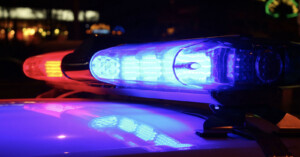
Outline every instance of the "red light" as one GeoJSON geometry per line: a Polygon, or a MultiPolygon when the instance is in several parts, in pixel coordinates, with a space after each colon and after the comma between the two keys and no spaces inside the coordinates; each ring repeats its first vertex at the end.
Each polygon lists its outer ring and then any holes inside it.
{"type": "Polygon", "coordinates": [[[71,50],[69,51],[54,52],[40,55],[31,57],[25,60],[24,64],[23,65],[23,70],[26,76],[35,79],[39,80],[54,81],[59,81],[68,80],[68,78],[63,75],[61,68],[61,62],[62,58],[68,54],[74,52],[71,50]]]}

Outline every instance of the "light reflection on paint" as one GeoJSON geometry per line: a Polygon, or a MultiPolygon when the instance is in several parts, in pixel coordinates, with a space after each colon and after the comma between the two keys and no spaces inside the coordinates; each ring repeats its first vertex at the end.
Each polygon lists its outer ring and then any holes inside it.
{"type": "Polygon", "coordinates": [[[119,126],[119,128],[127,132],[134,132],[136,130],[137,126],[137,125],[133,120],[126,118],[122,118],[124,119],[121,119],[119,126]]]}
{"type": "MultiPolygon", "coordinates": [[[[45,106],[46,110],[58,112],[63,112],[69,110],[76,109],[76,107],[68,105],[56,104],[49,104],[45,106]]],[[[78,106],[77,107],[78,109],[78,106]]]]}
{"type": "MultiPolygon", "coordinates": [[[[69,105],[58,103],[48,103],[50,104],[42,105],[24,105],[23,109],[24,108],[26,110],[32,111],[48,115],[53,116],[59,118],[62,113],[71,110],[73,110],[82,108],[82,106],[72,105],[71,104],[69,105]]],[[[84,114],[81,111],[80,115],[84,114]]]]}
{"type": "Polygon", "coordinates": [[[98,129],[106,127],[112,127],[116,125],[118,120],[117,117],[113,116],[108,116],[106,117],[102,117],[94,119],[92,123],[91,122],[91,127],[96,128],[94,129],[98,129]]]}
{"type": "Polygon", "coordinates": [[[62,134],[63,135],[58,135],[57,138],[60,139],[65,139],[66,137],[66,135],[62,134]]]}
{"type": "Polygon", "coordinates": [[[124,138],[120,135],[116,134],[112,136],[119,140],[124,141],[124,138]]]}
{"type": "Polygon", "coordinates": [[[145,141],[152,141],[157,133],[154,130],[154,129],[146,125],[140,125],[137,130],[136,135],[138,137],[145,141]]]}
{"type": "Polygon", "coordinates": [[[155,145],[164,145],[176,148],[185,147],[190,147],[193,145],[189,144],[183,144],[172,138],[166,135],[162,134],[161,134],[157,136],[155,142],[154,140],[155,145]]]}
{"type": "MultiPolygon", "coordinates": [[[[130,118],[118,116],[112,115],[114,116],[107,116],[103,117],[95,118],[90,122],[90,126],[95,129],[101,131],[105,129],[113,128],[117,128],[125,132],[130,133],[128,136],[122,136],[121,134],[117,134],[111,135],[115,138],[122,141],[126,141],[126,138],[128,138],[133,135],[134,136],[145,142],[149,142],[152,143],[157,146],[168,146],[174,148],[188,148],[194,146],[191,144],[184,144],[169,136],[163,133],[162,133],[149,125],[139,122],[130,118]]],[[[130,141],[126,143],[130,146],[137,146],[136,144],[131,141],[130,141]]]]}

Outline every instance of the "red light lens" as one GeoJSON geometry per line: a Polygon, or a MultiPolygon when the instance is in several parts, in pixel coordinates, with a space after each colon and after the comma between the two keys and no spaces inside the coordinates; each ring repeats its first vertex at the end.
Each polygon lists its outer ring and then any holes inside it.
{"type": "Polygon", "coordinates": [[[73,52],[73,50],[68,51],[54,52],[40,55],[31,57],[25,60],[24,64],[23,65],[23,70],[25,74],[27,77],[39,80],[54,81],[61,81],[69,79],[63,75],[61,68],[61,62],[62,58],[68,54],[73,52]]]}

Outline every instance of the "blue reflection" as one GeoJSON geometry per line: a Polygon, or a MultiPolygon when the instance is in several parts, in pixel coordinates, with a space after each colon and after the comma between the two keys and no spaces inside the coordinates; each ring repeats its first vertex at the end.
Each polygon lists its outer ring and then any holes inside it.
{"type": "Polygon", "coordinates": [[[106,116],[108,117],[104,117],[96,118],[92,120],[90,125],[92,126],[90,127],[96,128],[94,129],[108,127],[112,127],[116,125],[118,120],[117,117],[113,116],[106,116]]]}
{"type": "Polygon", "coordinates": [[[104,131],[103,129],[115,128],[120,130],[115,133],[112,130],[106,133],[111,134],[111,136],[119,140],[124,141],[131,146],[137,146],[137,144],[130,144],[134,142],[132,142],[132,136],[140,139],[143,141],[148,143],[149,142],[154,144],[152,145],[161,146],[168,146],[174,148],[188,148],[194,146],[191,144],[184,144],[165,134],[146,124],[142,123],[141,123],[130,118],[117,116],[108,116],[104,117],[101,117],[93,119],[90,124],[91,127],[100,131],[104,131]],[[120,132],[119,131],[123,131],[131,134],[124,134],[120,132]]]}
{"type": "Polygon", "coordinates": [[[161,134],[157,136],[155,142],[154,140],[155,145],[163,145],[172,147],[177,148],[191,147],[193,145],[189,144],[183,144],[168,136],[163,134],[161,134]]]}
{"type": "Polygon", "coordinates": [[[120,129],[121,129],[127,132],[134,132],[136,130],[137,126],[137,125],[133,120],[126,118],[124,118],[120,120],[120,124],[118,125],[120,129]]]}
{"type": "Polygon", "coordinates": [[[146,125],[140,125],[137,130],[136,135],[138,137],[145,141],[149,141],[153,140],[156,134],[157,134],[154,130],[154,129],[146,125]]]}

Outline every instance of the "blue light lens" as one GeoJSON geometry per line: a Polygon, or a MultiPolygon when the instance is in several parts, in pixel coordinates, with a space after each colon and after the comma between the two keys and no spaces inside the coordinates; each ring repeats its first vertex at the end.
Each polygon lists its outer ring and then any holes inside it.
{"type": "Polygon", "coordinates": [[[97,76],[101,76],[108,79],[114,79],[118,77],[120,71],[119,69],[120,65],[118,59],[119,58],[113,58],[105,56],[99,56],[95,57],[92,63],[92,67],[95,67],[93,68],[98,70],[93,71],[97,76]]]}
{"type": "Polygon", "coordinates": [[[190,49],[185,49],[180,52],[175,59],[174,70],[177,77],[180,82],[186,85],[194,85],[209,84],[213,82],[212,69],[212,62],[209,54],[213,52],[211,52],[204,50],[198,50],[198,53],[193,53],[195,52],[193,48],[188,48],[190,49]]]}
{"type": "Polygon", "coordinates": [[[174,89],[195,89],[213,89],[222,86],[232,86],[235,53],[234,49],[213,41],[207,41],[203,39],[195,39],[193,40],[187,40],[168,42],[133,45],[123,45],[99,51],[92,57],[90,64],[90,70],[93,76],[100,81],[126,87],[149,88],[170,89],[170,87],[174,89]],[[224,61],[224,56],[228,56],[228,65],[224,61]],[[225,70],[225,75],[223,74],[225,70]]]}

